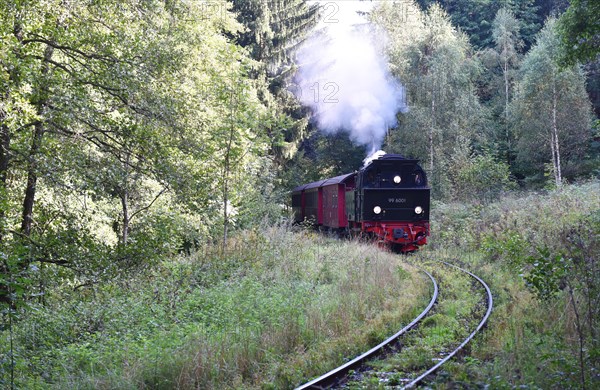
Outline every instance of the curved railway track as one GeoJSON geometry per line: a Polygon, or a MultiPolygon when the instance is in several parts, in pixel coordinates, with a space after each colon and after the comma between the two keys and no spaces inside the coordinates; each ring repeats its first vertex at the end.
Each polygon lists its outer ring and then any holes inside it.
{"type": "MultiPolygon", "coordinates": [[[[409,330],[414,328],[431,310],[436,302],[438,297],[438,285],[434,277],[426,271],[424,271],[431,280],[434,287],[434,292],[428,306],[409,324],[401,330],[370,350],[339,367],[297,388],[296,390],[313,389],[326,389],[339,384],[350,370],[353,370],[382,353],[388,347],[394,343],[409,330]]],[[[485,314],[478,325],[460,345],[433,366],[414,379],[403,388],[407,389],[415,387],[427,377],[435,372],[445,363],[457,354],[485,325],[491,313],[493,306],[493,298],[490,289],[482,279],[470,272],[462,268],[448,262],[440,261],[440,263],[447,265],[467,274],[478,282],[486,290],[486,303],[487,309],[485,314]]]]}
{"type": "Polygon", "coordinates": [[[433,307],[437,300],[439,291],[437,282],[433,276],[426,271],[423,271],[430,279],[434,288],[431,300],[428,305],[412,322],[392,336],[373,348],[352,360],[305,384],[295,390],[316,389],[326,389],[335,384],[351,370],[356,368],[365,362],[381,353],[384,349],[392,344],[401,336],[417,325],[430,311],[433,307]]]}
{"type": "Polygon", "coordinates": [[[428,375],[432,374],[446,362],[456,355],[483,327],[486,323],[491,313],[493,306],[493,297],[489,287],[482,279],[470,272],[462,268],[447,262],[440,262],[446,265],[453,267],[473,277],[477,282],[483,286],[486,291],[487,299],[486,305],[487,307],[486,313],[476,328],[463,342],[444,358],[435,365],[423,373],[418,377],[404,387],[406,389],[412,388],[416,386],[425,379],[428,375]]]}

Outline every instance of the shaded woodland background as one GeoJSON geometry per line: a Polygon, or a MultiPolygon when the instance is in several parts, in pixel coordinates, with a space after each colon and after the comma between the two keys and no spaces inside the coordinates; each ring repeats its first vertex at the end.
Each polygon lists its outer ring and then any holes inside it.
{"type": "MultiPolygon", "coordinates": [[[[49,288],[67,284],[76,289],[108,280],[173,254],[189,252],[208,242],[226,246],[230,233],[280,218],[290,188],[302,183],[359,169],[366,152],[343,135],[323,136],[311,123],[309,110],[299,104],[289,89],[295,73],[294,52],[318,22],[323,9],[300,0],[66,2],[57,0],[13,1],[0,1],[0,255],[0,298],[7,309],[35,297],[43,301],[49,288]]],[[[386,32],[388,66],[406,88],[409,111],[398,115],[398,127],[388,130],[384,150],[419,158],[428,172],[436,201],[486,201],[508,190],[558,188],[564,183],[598,177],[600,170],[598,26],[598,4],[585,1],[459,1],[378,2],[369,19],[386,32]]]]}

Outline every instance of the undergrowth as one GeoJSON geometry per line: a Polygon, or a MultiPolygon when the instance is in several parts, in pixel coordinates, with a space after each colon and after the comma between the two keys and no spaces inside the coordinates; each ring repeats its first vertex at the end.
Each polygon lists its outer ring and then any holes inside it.
{"type": "Polygon", "coordinates": [[[495,307],[486,331],[474,341],[471,360],[450,364],[446,369],[454,380],[465,380],[457,386],[487,386],[493,388],[594,388],[600,386],[600,342],[598,334],[600,287],[598,283],[600,250],[600,182],[568,186],[551,192],[520,195],[512,194],[489,204],[459,204],[439,205],[433,213],[433,244],[423,252],[433,256],[451,258],[465,265],[484,278],[494,293],[495,307]]]}
{"type": "MultiPolygon", "coordinates": [[[[494,293],[494,309],[486,330],[469,344],[467,353],[446,365],[431,385],[437,388],[469,387],[510,388],[592,388],[600,386],[598,319],[600,307],[599,275],[600,235],[600,183],[594,182],[545,193],[510,195],[491,203],[437,204],[433,212],[431,244],[408,258],[387,253],[367,244],[336,240],[283,226],[243,232],[231,240],[224,255],[219,247],[208,245],[190,255],[166,259],[156,266],[123,275],[113,281],[87,285],[64,284],[31,301],[15,313],[3,315],[4,326],[0,334],[0,386],[31,389],[139,389],[204,388],[289,389],[352,358],[401,328],[419,313],[429,300],[429,281],[410,265],[445,259],[462,265],[484,278],[494,293]]],[[[413,350],[385,368],[392,371],[388,384],[400,383],[405,371],[427,367],[439,346],[462,337],[467,330],[466,319],[476,305],[457,276],[450,280],[456,291],[439,311],[425,321],[419,335],[407,348],[413,350]]],[[[382,388],[376,377],[364,382],[366,388],[382,388]]],[[[455,273],[432,265],[432,270],[451,277],[455,273]]]]}
{"type": "Polygon", "coordinates": [[[490,203],[470,203],[436,204],[432,214],[431,244],[409,258],[410,263],[428,265],[440,281],[440,299],[434,313],[404,339],[400,352],[371,365],[377,369],[366,372],[362,380],[350,383],[350,389],[376,389],[399,388],[433,365],[453,343],[459,343],[483,315],[483,306],[475,304],[474,298],[462,277],[436,261],[444,260],[467,268],[484,279],[491,288],[494,299],[494,309],[486,327],[456,356],[425,382],[426,386],[438,389],[473,388],[514,389],[588,389],[600,387],[600,342],[598,336],[598,325],[600,302],[600,287],[598,283],[600,250],[600,183],[592,182],[543,193],[511,194],[490,203]],[[464,321],[472,315],[472,321],[464,321]]]}
{"type": "Polygon", "coordinates": [[[257,231],[247,231],[231,240],[225,255],[211,245],[192,255],[165,260],[156,267],[106,283],[81,287],[66,285],[47,294],[42,302],[31,301],[12,316],[12,332],[6,329],[0,333],[1,375],[2,385],[26,389],[156,389],[291,388],[342,363],[344,359],[365,350],[411,319],[426,300],[428,284],[415,269],[402,264],[398,257],[355,242],[342,242],[304,231],[292,231],[289,227],[280,226],[257,231]],[[13,339],[12,357],[9,343],[13,339]]]}

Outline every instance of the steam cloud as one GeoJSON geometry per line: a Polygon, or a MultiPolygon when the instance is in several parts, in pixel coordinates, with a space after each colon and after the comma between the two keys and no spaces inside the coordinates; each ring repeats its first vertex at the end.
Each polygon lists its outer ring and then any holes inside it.
{"type": "MultiPolygon", "coordinates": [[[[296,60],[300,68],[294,80],[298,88],[295,92],[301,103],[312,108],[314,120],[321,131],[331,134],[341,131],[348,132],[352,142],[368,146],[369,155],[378,150],[382,144],[388,128],[395,127],[397,123],[396,116],[397,112],[406,110],[404,99],[404,87],[390,75],[381,45],[383,36],[380,32],[376,34],[373,26],[363,20],[354,10],[350,10],[351,14],[345,19],[340,16],[337,23],[331,23],[320,29],[309,38],[298,51],[296,60]]],[[[350,1],[341,3],[364,3],[350,1]]]]}
{"type": "Polygon", "coordinates": [[[383,156],[387,154],[385,151],[381,150],[377,150],[371,154],[363,160],[363,167],[365,167],[369,165],[374,160],[378,159],[383,156]]]}

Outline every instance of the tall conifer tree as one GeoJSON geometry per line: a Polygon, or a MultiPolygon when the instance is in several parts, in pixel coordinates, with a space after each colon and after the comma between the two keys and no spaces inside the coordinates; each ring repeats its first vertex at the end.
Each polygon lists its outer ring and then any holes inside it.
{"type": "Polygon", "coordinates": [[[318,21],[319,9],[317,5],[309,6],[305,0],[233,0],[233,10],[237,15],[237,19],[245,26],[245,30],[239,34],[237,40],[240,45],[248,49],[252,58],[259,62],[253,77],[263,81],[263,88],[260,95],[262,100],[279,116],[290,119],[283,133],[270,133],[273,140],[272,148],[281,163],[284,159],[292,156],[296,150],[299,142],[304,136],[307,123],[305,111],[301,109],[297,101],[287,89],[288,85],[295,70],[293,62],[293,53],[298,46],[305,38],[318,21]]]}

